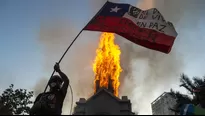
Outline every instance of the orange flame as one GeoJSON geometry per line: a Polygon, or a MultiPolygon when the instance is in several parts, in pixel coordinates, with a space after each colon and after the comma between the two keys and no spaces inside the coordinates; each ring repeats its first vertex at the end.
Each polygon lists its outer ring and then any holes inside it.
{"type": "Polygon", "coordinates": [[[97,50],[96,51],[96,55],[97,53],[93,66],[93,70],[95,74],[94,87],[94,92],[96,92],[96,81],[99,80],[99,84],[101,88],[102,87],[108,88],[109,78],[112,80],[112,86],[114,90],[114,95],[117,96],[118,96],[118,91],[120,83],[119,80],[120,73],[122,70],[120,64],[120,54],[121,54],[119,46],[114,43],[114,39],[115,39],[114,33],[109,33],[105,32],[101,34],[100,42],[97,50]]]}

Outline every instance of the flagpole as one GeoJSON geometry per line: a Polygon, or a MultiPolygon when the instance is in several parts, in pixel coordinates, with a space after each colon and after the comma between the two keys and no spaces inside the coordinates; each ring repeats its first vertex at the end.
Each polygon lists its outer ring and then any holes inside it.
{"type": "MultiPolygon", "coordinates": [[[[108,1],[109,0],[107,0],[103,6],[101,8],[94,16],[84,27],[83,29],[82,27],[82,29],[77,35],[71,43],[63,54],[59,61],[58,62],[59,65],[60,63],[64,57],[65,55],[73,44],[77,39],[84,29],[86,26],[87,28],[87,26],[91,21],[95,19],[95,18],[102,10],[105,6],[108,1]]],[[[55,70],[54,70],[51,75],[49,80],[44,91],[44,94],[46,92],[48,85],[49,82],[51,78],[55,72],[55,70]]]]}

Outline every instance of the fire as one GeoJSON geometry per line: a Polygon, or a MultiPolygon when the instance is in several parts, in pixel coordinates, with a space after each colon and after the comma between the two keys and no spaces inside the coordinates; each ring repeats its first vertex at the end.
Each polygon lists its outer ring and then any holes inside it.
{"type": "Polygon", "coordinates": [[[109,78],[112,80],[112,86],[114,90],[114,95],[117,96],[118,96],[118,92],[120,83],[119,81],[120,73],[122,70],[120,64],[120,56],[121,52],[119,46],[114,43],[115,36],[114,33],[110,33],[104,32],[101,35],[100,42],[97,50],[96,51],[97,54],[93,65],[93,70],[95,74],[94,87],[94,92],[96,92],[96,81],[99,80],[100,86],[101,87],[103,87],[108,88],[109,78]]]}

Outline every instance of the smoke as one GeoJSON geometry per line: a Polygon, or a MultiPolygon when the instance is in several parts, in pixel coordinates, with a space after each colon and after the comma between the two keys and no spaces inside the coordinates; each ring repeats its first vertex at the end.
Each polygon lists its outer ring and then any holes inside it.
{"type": "MultiPolygon", "coordinates": [[[[99,38],[99,33],[91,32],[86,32],[86,31],[81,33],[79,37],[69,50],[63,59],[60,65],[62,71],[69,77],[70,81],[70,85],[72,86],[73,92],[73,103],[75,106],[75,102],[79,100],[79,98],[85,97],[86,98],[92,95],[93,93],[93,88],[94,76],[92,70],[92,62],[95,57],[95,51],[98,45],[98,39],[95,38],[99,38]]],[[[67,48],[78,33],[81,30],[75,29],[77,28],[68,22],[70,21],[66,21],[60,20],[59,21],[53,20],[48,20],[45,22],[43,22],[40,29],[40,33],[39,42],[42,46],[42,48],[44,56],[44,62],[43,66],[45,72],[49,73],[44,75],[46,76],[51,74],[48,72],[52,73],[54,64],[59,60],[63,53],[67,48]]],[[[38,93],[43,92],[44,89],[49,78],[49,77],[39,80],[39,82],[34,86],[35,95],[38,95],[38,93]]],[[[69,89],[68,88],[68,92],[64,102],[63,113],[64,114],[69,114],[70,112],[71,98],[71,94],[69,89]]]]}
{"type": "MultiPolygon", "coordinates": [[[[134,44],[119,36],[116,37],[116,42],[120,47],[122,52],[121,57],[121,65],[123,69],[120,79],[121,83],[120,90],[120,95],[127,95],[131,100],[133,107],[133,111],[139,111],[140,114],[151,114],[151,102],[161,94],[165,91],[167,91],[175,84],[177,85],[179,75],[182,71],[183,67],[183,58],[178,50],[178,44],[175,44],[170,54],[166,54],[151,50],[134,44]]],[[[62,71],[66,73],[70,79],[70,83],[73,89],[74,98],[73,103],[79,100],[79,98],[83,97],[87,98],[92,95],[93,91],[93,85],[94,77],[92,69],[92,62],[95,57],[95,51],[98,45],[100,33],[96,32],[88,32],[84,31],[79,37],[70,49],[60,64],[62,71]]],[[[52,20],[49,19],[42,23],[40,30],[39,42],[42,46],[44,57],[44,71],[48,73],[42,76],[48,76],[53,70],[53,66],[55,62],[57,62],[65,50],[80,30],[72,24],[72,22],[62,20],[58,21],[52,20]]],[[[142,7],[145,9],[152,7],[157,7],[162,14],[164,15],[165,19],[170,21],[174,24],[177,29],[180,29],[179,25],[180,19],[183,14],[189,6],[191,0],[182,1],[170,0],[172,1],[158,0],[145,0],[143,1],[139,1],[138,7],[142,7]]],[[[47,81],[49,77],[46,77],[39,81],[34,88],[36,95],[44,90],[47,81]]],[[[100,8],[104,4],[105,0],[99,1],[94,0],[90,0],[92,14],[96,13],[100,8]]],[[[69,89],[65,100],[63,110],[63,114],[69,114],[70,105],[71,101],[69,89]]],[[[176,43],[180,39],[182,38],[177,38],[176,43]]]]}
{"type": "MultiPolygon", "coordinates": [[[[138,112],[141,114],[151,114],[151,102],[164,92],[169,90],[172,86],[173,83],[177,84],[178,79],[179,75],[182,71],[183,64],[182,59],[179,54],[177,54],[174,48],[170,54],[165,54],[145,48],[136,45],[130,42],[122,43],[123,42],[118,42],[122,51],[121,59],[121,63],[123,70],[121,77],[120,76],[121,82],[120,91],[121,95],[126,95],[130,98],[132,103],[133,111],[138,112]]],[[[120,40],[119,37],[118,40],[120,40]]]]}
{"type": "MultiPolygon", "coordinates": [[[[99,32],[91,32],[83,31],[81,34],[69,50],[61,62],[60,66],[63,72],[68,76],[70,80],[70,84],[73,90],[73,104],[81,98],[87,98],[92,95],[94,91],[93,87],[94,79],[94,74],[92,70],[92,64],[94,59],[96,55],[95,51],[98,46],[100,34],[99,32]]],[[[80,31],[77,27],[73,25],[71,21],[60,19],[56,20],[52,19],[45,19],[41,24],[39,36],[39,42],[42,46],[43,53],[44,55],[44,59],[43,63],[44,71],[46,72],[44,76],[50,75],[49,72],[52,73],[54,64],[59,60],[63,53],[67,48],[75,37],[80,31]]],[[[42,92],[43,92],[49,77],[47,77],[38,81],[34,87],[35,96],[42,92]]],[[[63,110],[63,114],[69,114],[70,112],[71,98],[71,94],[69,89],[64,102],[63,110]]],[[[91,11],[92,16],[100,9],[105,2],[104,0],[96,2],[95,0],[89,0],[92,5],[91,11]]]]}
{"type": "MultiPolygon", "coordinates": [[[[181,1],[175,0],[168,1],[164,0],[139,0],[138,4],[137,2],[137,7],[141,8],[142,9],[147,9],[155,7],[156,8],[162,13],[166,20],[168,20],[174,23],[174,25],[178,25],[182,23],[183,22],[188,22],[192,20],[197,20],[197,16],[196,15],[200,14],[200,12],[203,8],[204,10],[204,1],[202,0],[192,1],[194,0],[179,0],[181,1]]],[[[174,27],[178,28],[177,26],[174,27]]]]}
{"type": "Polygon", "coordinates": [[[36,96],[44,91],[44,87],[45,88],[48,81],[47,78],[44,77],[40,78],[40,81],[39,79],[34,87],[34,96],[36,96]]]}
{"type": "MultiPolygon", "coordinates": [[[[118,44],[120,45],[122,52],[121,60],[121,64],[124,70],[121,76],[121,86],[120,90],[121,95],[128,95],[132,102],[133,107],[133,111],[139,111],[140,114],[151,114],[151,102],[155,99],[161,94],[165,91],[169,91],[170,88],[178,85],[178,78],[180,73],[182,73],[183,67],[183,57],[179,50],[179,43],[176,42],[181,42],[183,38],[182,31],[184,25],[191,21],[195,19],[196,15],[190,13],[194,13],[199,12],[199,8],[202,8],[203,1],[198,1],[198,4],[194,1],[188,0],[180,0],[182,1],[174,0],[169,1],[165,0],[140,0],[136,6],[142,9],[147,9],[155,7],[164,15],[165,19],[171,21],[175,26],[178,32],[182,32],[178,36],[174,46],[170,54],[165,54],[147,49],[139,46],[137,46],[130,42],[122,42],[121,37],[118,37],[118,44]],[[182,17],[184,22],[182,25],[182,17]],[[189,19],[188,18],[189,15],[189,19]]],[[[195,27],[191,22],[189,26],[195,27]]]]}

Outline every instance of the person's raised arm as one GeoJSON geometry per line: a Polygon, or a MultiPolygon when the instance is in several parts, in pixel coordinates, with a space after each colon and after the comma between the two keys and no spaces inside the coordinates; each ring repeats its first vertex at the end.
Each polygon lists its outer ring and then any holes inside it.
{"type": "Polygon", "coordinates": [[[69,85],[69,80],[67,76],[60,70],[60,67],[58,63],[56,63],[54,67],[54,70],[59,73],[59,74],[63,81],[63,84],[61,89],[63,92],[63,94],[66,94],[67,93],[67,89],[69,85]]]}

